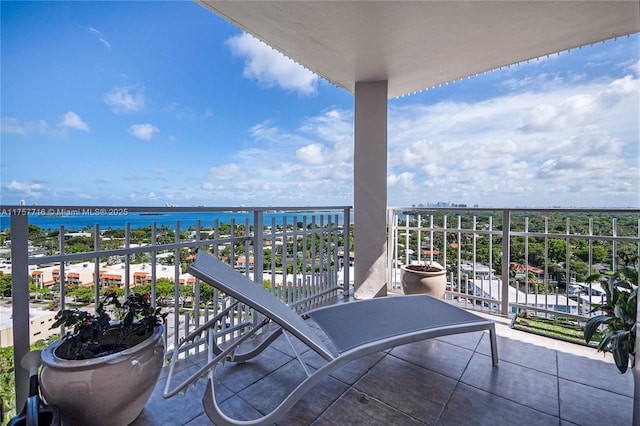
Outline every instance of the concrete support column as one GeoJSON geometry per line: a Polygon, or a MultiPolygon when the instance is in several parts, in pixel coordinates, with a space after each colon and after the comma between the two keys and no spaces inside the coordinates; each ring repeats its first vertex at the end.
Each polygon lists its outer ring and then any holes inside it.
{"type": "Polygon", "coordinates": [[[355,82],[355,121],[354,182],[354,236],[355,240],[354,295],[358,299],[386,296],[386,235],[387,173],[387,81],[377,81],[373,82],[355,82]]]}

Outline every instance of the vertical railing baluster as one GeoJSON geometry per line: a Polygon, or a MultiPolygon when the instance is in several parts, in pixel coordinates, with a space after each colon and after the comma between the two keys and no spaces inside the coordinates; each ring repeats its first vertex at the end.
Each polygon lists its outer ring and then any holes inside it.
{"type": "MultiPolygon", "coordinates": [[[[566,240],[565,251],[565,263],[566,267],[565,272],[565,289],[569,288],[571,281],[571,270],[570,237],[571,232],[570,229],[570,217],[567,213],[566,222],[566,240]]],[[[559,282],[555,294],[555,307],[559,306],[559,282]]]]}
{"type": "MultiPolygon", "coordinates": [[[[489,230],[488,239],[488,254],[489,276],[489,298],[494,298],[493,285],[494,276],[493,261],[493,213],[489,214],[488,232],[489,230]]],[[[492,309],[492,306],[489,307],[492,309]]]]}
{"type": "MultiPolygon", "coordinates": [[[[94,305],[96,310],[100,299],[100,274],[100,256],[96,255],[94,262],[94,305]]],[[[99,244],[100,246],[99,224],[94,224],[94,246],[97,253],[100,249],[99,244]]]]}
{"type": "MultiPolygon", "coordinates": [[[[617,241],[614,239],[612,243],[612,271],[615,273],[617,270],[617,264],[618,262],[616,261],[618,253],[617,246],[617,241]]],[[[612,235],[613,237],[617,237],[617,220],[614,216],[614,218],[612,218],[612,235]]]]}
{"type": "Polygon", "coordinates": [[[509,282],[510,278],[509,276],[510,256],[511,222],[511,214],[510,210],[506,209],[503,211],[502,228],[502,266],[501,271],[502,275],[501,298],[501,307],[500,311],[502,315],[507,315],[509,308],[509,302],[508,298],[509,294],[509,282]]]}
{"type": "MultiPolygon", "coordinates": [[[[59,264],[59,276],[58,274],[60,293],[60,310],[64,310],[66,307],[66,297],[65,274],[65,262],[62,260],[59,264]]],[[[59,252],[60,256],[64,256],[65,252],[65,229],[64,225],[61,225],[59,231],[59,252]]],[[[99,301],[96,298],[95,304],[95,308],[97,309],[99,301]]],[[[64,327],[61,332],[61,334],[65,332],[64,327]]]]}
{"type": "MultiPolygon", "coordinates": [[[[320,215],[320,221],[319,228],[320,232],[318,236],[319,238],[318,256],[319,260],[318,265],[318,274],[322,274],[324,270],[325,266],[325,260],[326,250],[324,236],[325,235],[324,230],[325,228],[324,215],[320,215]]],[[[314,265],[313,271],[315,272],[316,269],[314,265]]]]}
{"type": "MultiPolygon", "coordinates": [[[[174,250],[174,306],[173,304],[174,313],[173,317],[174,337],[173,342],[176,347],[179,343],[179,335],[180,313],[180,295],[179,291],[180,269],[181,268],[180,261],[180,248],[176,247],[174,250]]],[[[175,221],[175,229],[174,242],[177,246],[180,242],[180,221],[175,221]]]]}
{"type": "Polygon", "coordinates": [[[130,288],[129,275],[130,277],[130,263],[131,259],[130,244],[130,224],[128,221],[125,225],[125,248],[127,249],[127,253],[125,257],[125,263],[124,282],[125,298],[129,296],[130,288]]]}
{"type": "MultiPolygon", "coordinates": [[[[197,277],[194,282],[194,294],[193,298],[192,305],[194,320],[194,325],[197,329],[201,323],[200,318],[201,318],[200,311],[201,302],[200,281],[197,277]]],[[[195,239],[198,243],[201,239],[201,222],[198,218],[196,221],[196,230],[195,239]]],[[[185,336],[189,333],[185,332],[185,336]]]]}
{"type": "Polygon", "coordinates": [[[544,296],[545,294],[544,301],[545,307],[548,306],[549,286],[549,243],[549,217],[545,216],[544,226],[545,232],[545,236],[544,240],[545,246],[545,289],[544,296]]]}
{"type": "Polygon", "coordinates": [[[299,300],[300,285],[298,285],[298,276],[297,272],[298,258],[298,239],[299,235],[298,224],[298,219],[295,215],[293,219],[292,232],[292,297],[291,302],[295,303],[299,300]]]}
{"type": "Polygon", "coordinates": [[[156,285],[157,277],[157,225],[155,221],[151,225],[151,246],[153,247],[153,251],[151,253],[151,300],[153,308],[156,308],[157,302],[157,283],[156,285]]]}
{"type": "Polygon", "coordinates": [[[272,216],[271,229],[271,282],[272,280],[271,287],[272,294],[279,296],[278,291],[276,268],[276,264],[277,246],[276,241],[277,227],[276,218],[272,216]]]}
{"type": "Polygon", "coordinates": [[[345,298],[349,296],[350,290],[350,228],[351,224],[350,219],[350,208],[346,207],[343,211],[343,242],[344,240],[343,259],[344,264],[343,273],[343,282],[344,290],[343,295],[345,298]]]}
{"type": "MultiPolygon", "coordinates": [[[[523,219],[525,220],[524,225],[524,230],[525,234],[524,238],[525,244],[524,242],[525,253],[524,264],[525,300],[525,304],[528,305],[529,303],[530,284],[529,281],[529,252],[528,248],[529,244],[529,217],[527,216],[523,219]]],[[[537,297],[534,298],[537,299],[537,297]]]]}
{"type": "MultiPolygon", "coordinates": [[[[457,217],[457,245],[458,243],[457,252],[457,265],[458,287],[458,292],[462,294],[462,280],[461,282],[462,274],[461,264],[462,260],[461,254],[462,246],[462,236],[461,232],[462,224],[462,219],[459,214],[457,217]]],[[[467,283],[465,283],[465,293],[468,293],[467,283]]]]}

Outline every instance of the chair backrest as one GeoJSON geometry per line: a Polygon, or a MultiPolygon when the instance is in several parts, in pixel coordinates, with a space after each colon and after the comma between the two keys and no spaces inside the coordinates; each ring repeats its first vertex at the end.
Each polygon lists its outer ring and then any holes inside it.
{"type": "Polygon", "coordinates": [[[298,338],[327,360],[335,358],[333,352],[320,340],[320,336],[306,323],[300,315],[252,280],[202,250],[198,250],[195,262],[188,268],[187,272],[230,296],[251,307],[272,320],[290,333],[298,338]]]}

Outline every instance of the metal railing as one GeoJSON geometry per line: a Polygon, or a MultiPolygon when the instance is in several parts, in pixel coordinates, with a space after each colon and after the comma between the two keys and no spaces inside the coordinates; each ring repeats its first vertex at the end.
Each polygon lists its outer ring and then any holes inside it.
{"type": "MultiPolygon", "coordinates": [[[[73,283],[93,288],[93,304],[96,308],[105,288],[122,288],[126,296],[140,285],[150,284],[151,300],[165,304],[170,313],[165,330],[165,348],[169,351],[187,334],[234,301],[184,272],[197,249],[208,251],[253,279],[256,283],[270,288],[275,296],[300,309],[335,296],[349,286],[349,235],[351,211],[349,207],[204,208],[151,207],[0,206],[3,216],[10,218],[10,256],[11,262],[14,359],[19,360],[30,350],[30,311],[29,276],[34,281],[34,271],[39,271],[37,285],[55,288],[55,311],[71,305],[71,298],[66,294],[68,285],[73,283]],[[32,226],[45,220],[57,222],[58,226],[34,237],[32,226]],[[173,295],[162,298],[157,286],[160,277],[173,284],[173,295]],[[42,276],[44,271],[52,274],[47,283],[42,276]],[[84,242],[86,247],[71,245],[76,240],[84,242]],[[80,276],[90,276],[89,283],[80,276]]],[[[257,318],[246,305],[238,304],[227,316],[226,324],[217,332],[217,338],[222,341],[240,332],[257,318]]],[[[16,396],[27,395],[28,375],[16,361],[16,396]]],[[[197,350],[200,342],[196,340],[187,350],[197,350]]]]}
{"type": "MultiPolygon", "coordinates": [[[[144,283],[149,282],[153,300],[161,301],[157,283],[163,277],[173,284],[173,293],[167,297],[171,312],[165,338],[169,350],[184,336],[233,302],[194,278],[191,282],[183,272],[195,250],[200,248],[210,252],[267,287],[285,302],[301,309],[335,295],[349,281],[350,207],[230,208],[181,208],[44,206],[31,209],[23,206],[0,206],[5,217],[10,217],[11,268],[13,289],[14,355],[18,361],[29,349],[29,279],[35,267],[47,264],[57,266],[59,310],[67,305],[66,285],[79,265],[93,272],[91,283],[95,305],[103,288],[115,282],[126,294],[141,285],[139,265],[146,265],[144,283]],[[31,241],[29,224],[37,224],[40,217],[52,217],[63,224],[47,232],[56,236],[53,244],[31,241]],[[121,281],[103,281],[100,276],[110,261],[121,268],[121,281]],[[69,251],[78,229],[92,242],[87,250],[69,251]],[[64,218],[83,218],[90,226],[65,225],[64,218]],[[181,280],[193,289],[186,297],[181,291],[181,280]],[[116,227],[110,215],[122,215],[116,227]],[[193,217],[172,219],[177,214],[189,214],[193,217]],[[44,246],[45,253],[36,252],[44,246]]],[[[584,277],[597,270],[616,270],[616,252],[640,253],[640,210],[425,208],[404,207],[388,209],[388,291],[400,289],[401,264],[437,262],[446,267],[448,278],[445,298],[462,306],[505,316],[526,312],[540,317],[585,320],[592,304],[602,301],[596,284],[584,284],[584,277]]],[[[217,338],[224,339],[241,332],[256,316],[244,305],[231,311],[217,338]]],[[[18,395],[27,395],[28,374],[16,364],[16,391],[18,395]]],[[[198,350],[197,341],[186,350],[198,350]]]]}
{"type": "Polygon", "coordinates": [[[597,283],[585,283],[586,277],[595,272],[615,271],[617,253],[621,250],[631,254],[640,254],[640,210],[633,209],[509,209],[396,207],[389,209],[388,251],[389,255],[388,282],[390,292],[401,288],[401,264],[436,262],[447,270],[446,297],[473,308],[503,315],[526,313],[540,317],[569,319],[583,321],[591,315],[592,304],[602,303],[602,290],[597,283]]]}

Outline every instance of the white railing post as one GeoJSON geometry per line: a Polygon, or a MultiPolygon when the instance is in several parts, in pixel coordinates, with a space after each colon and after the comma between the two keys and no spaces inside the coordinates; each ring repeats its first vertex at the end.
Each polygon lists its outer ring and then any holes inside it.
{"type": "Polygon", "coordinates": [[[508,313],[509,302],[508,298],[509,292],[509,274],[510,270],[509,266],[510,258],[510,230],[511,226],[510,221],[510,211],[506,209],[503,211],[502,230],[502,268],[501,275],[502,273],[501,292],[501,303],[500,308],[501,314],[506,316],[508,313]]]}
{"type": "Polygon", "coordinates": [[[16,408],[24,406],[29,392],[29,372],[22,367],[20,362],[24,355],[29,352],[30,348],[29,288],[28,283],[28,215],[19,213],[17,214],[11,213],[11,228],[12,296],[13,340],[14,362],[14,371],[16,395],[16,408]]]}
{"type": "Polygon", "coordinates": [[[390,208],[387,215],[387,291],[392,293],[395,283],[395,276],[394,278],[395,271],[394,260],[398,259],[397,248],[397,242],[395,238],[396,225],[395,214],[395,210],[390,208]]]}
{"type": "Polygon", "coordinates": [[[343,225],[343,240],[344,244],[343,253],[343,297],[348,297],[350,290],[350,222],[350,208],[344,208],[343,225]]]}
{"type": "MultiPolygon", "coordinates": [[[[264,252],[263,253],[264,239],[264,215],[262,210],[254,210],[254,239],[253,243],[254,249],[254,281],[262,286],[263,282],[264,252]]],[[[249,255],[247,252],[246,257],[246,266],[249,270],[249,255]]]]}

